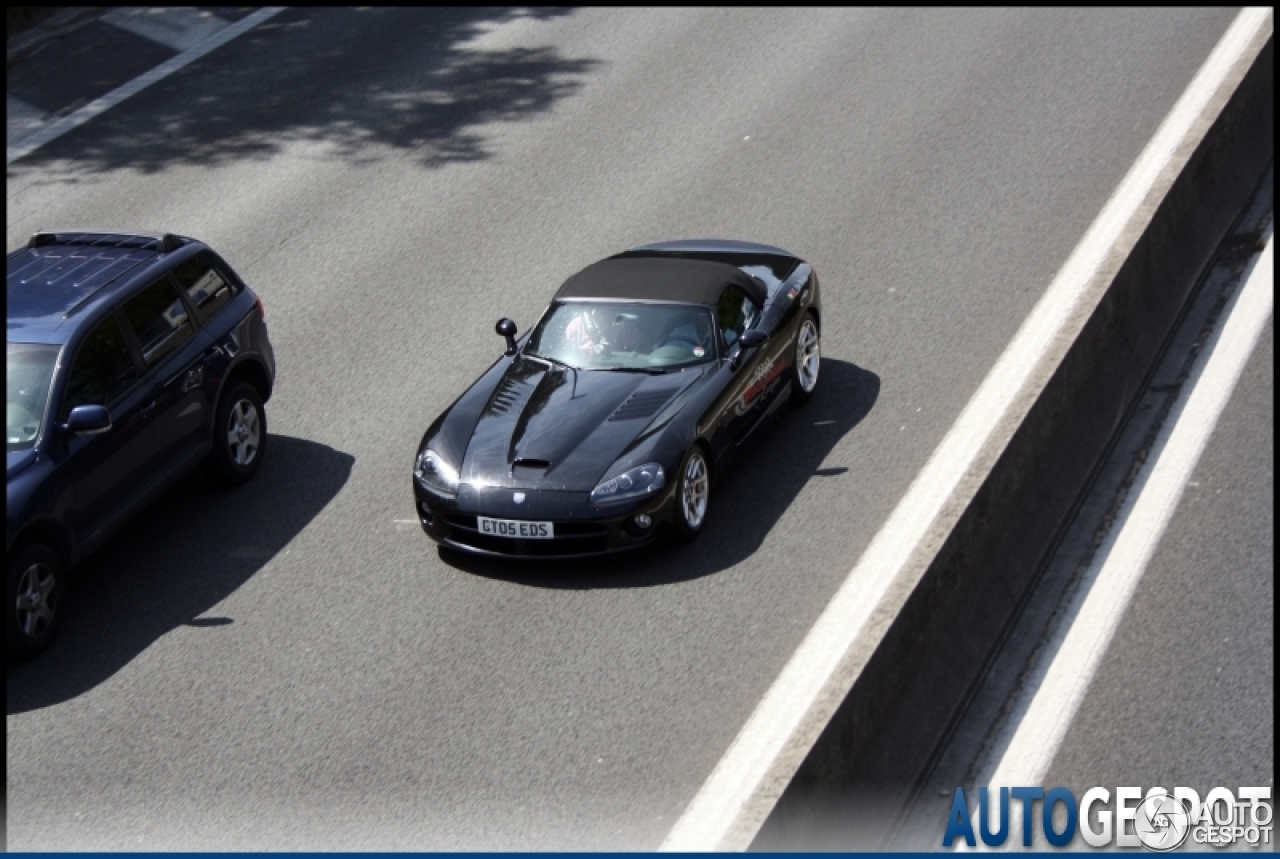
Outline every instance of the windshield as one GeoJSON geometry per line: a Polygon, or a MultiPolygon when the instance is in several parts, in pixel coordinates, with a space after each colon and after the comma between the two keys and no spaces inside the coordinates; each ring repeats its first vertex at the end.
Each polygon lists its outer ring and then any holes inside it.
{"type": "Polygon", "coordinates": [[[7,449],[13,451],[31,447],[38,436],[48,396],[59,347],[40,344],[7,343],[6,402],[7,449]]]}
{"type": "Polygon", "coordinates": [[[715,360],[712,317],[708,308],[691,305],[572,301],[554,304],[532,332],[524,350],[525,354],[548,359],[580,369],[605,369],[662,371],[706,363],[715,360]]]}

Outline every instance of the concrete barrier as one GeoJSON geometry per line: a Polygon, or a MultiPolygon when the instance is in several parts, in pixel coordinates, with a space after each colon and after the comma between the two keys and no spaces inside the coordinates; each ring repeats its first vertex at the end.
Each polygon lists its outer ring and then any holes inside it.
{"type": "Polygon", "coordinates": [[[760,830],[752,849],[804,849],[816,846],[800,833],[831,814],[851,814],[856,803],[865,815],[882,818],[900,806],[929,767],[1012,624],[1143,391],[1215,253],[1274,158],[1273,38],[1268,35],[1261,51],[1159,205],[1082,329],[955,525],[760,830]],[[905,712],[911,720],[890,723],[889,716],[905,712]]]}

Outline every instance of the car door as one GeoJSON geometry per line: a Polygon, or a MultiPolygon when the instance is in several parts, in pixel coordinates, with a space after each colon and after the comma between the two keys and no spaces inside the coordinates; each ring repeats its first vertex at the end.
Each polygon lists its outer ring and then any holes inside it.
{"type": "Polygon", "coordinates": [[[164,478],[153,383],[146,379],[140,359],[129,344],[119,315],[113,312],[95,324],[74,348],[67,380],[54,413],[61,424],[75,406],[91,404],[106,406],[111,414],[112,426],[104,433],[68,437],[60,440],[54,455],[64,458],[59,468],[74,501],[67,524],[78,553],[90,549],[131,515],[143,500],[164,478]]]}
{"type": "Polygon", "coordinates": [[[201,452],[192,448],[200,439],[206,438],[211,406],[204,382],[205,372],[202,359],[208,344],[198,335],[191,309],[180,293],[176,283],[167,276],[161,276],[123,303],[122,312],[146,369],[147,378],[153,385],[161,463],[164,470],[173,470],[187,457],[201,452]]]}
{"type": "Polygon", "coordinates": [[[743,442],[765,414],[779,387],[785,365],[779,352],[779,345],[771,339],[760,346],[743,351],[737,341],[758,319],[760,310],[745,293],[734,287],[729,287],[721,294],[716,307],[716,318],[724,352],[729,357],[728,370],[734,375],[727,387],[720,417],[721,430],[726,443],[735,444],[743,442]]]}

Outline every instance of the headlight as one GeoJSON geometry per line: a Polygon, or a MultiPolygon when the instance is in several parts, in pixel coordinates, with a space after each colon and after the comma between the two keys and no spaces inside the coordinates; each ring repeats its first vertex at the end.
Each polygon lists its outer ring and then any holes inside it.
{"type": "Polygon", "coordinates": [[[459,484],[458,471],[452,467],[438,454],[428,449],[420,453],[415,468],[415,479],[425,488],[445,495],[452,496],[456,495],[459,484]]]}
{"type": "Polygon", "coordinates": [[[665,475],[662,466],[657,463],[647,463],[605,480],[592,491],[590,496],[591,502],[610,502],[646,496],[659,490],[665,485],[665,475]]]}

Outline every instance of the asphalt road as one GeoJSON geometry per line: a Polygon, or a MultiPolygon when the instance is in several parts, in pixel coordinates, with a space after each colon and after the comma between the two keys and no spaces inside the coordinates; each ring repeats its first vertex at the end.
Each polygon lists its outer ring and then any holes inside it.
{"type": "Polygon", "coordinates": [[[1274,790],[1275,677],[1274,672],[1275,595],[1274,510],[1274,324],[1269,322],[1191,478],[1179,505],[1053,763],[1045,784],[1069,786],[1077,797],[1096,785],[1187,786],[1204,798],[1214,787],[1264,786],[1274,790]]]}
{"type": "MultiPolygon", "coordinates": [[[[7,836],[9,849],[608,849],[656,847],[1232,18],[1233,10],[1106,11],[606,10],[515,12],[380,10],[290,10],[9,167],[7,247],[17,247],[34,228],[72,224],[164,229],[199,236],[218,248],[263,296],[280,367],[267,462],[254,484],[226,494],[193,477],[181,483],[84,565],[64,635],[45,657],[7,670],[7,836]],[[564,277],[593,260],[644,241],[709,235],[757,240],[789,248],[814,262],[824,285],[824,369],[817,399],[762,438],[755,461],[714,485],[710,525],[697,544],[610,563],[515,567],[442,558],[413,523],[409,467],[420,432],[501,350],[491,326],[503,314],[528,327],[564,277]]],[[[47,49],[26,61],[56,63],[47,49]]]]}

